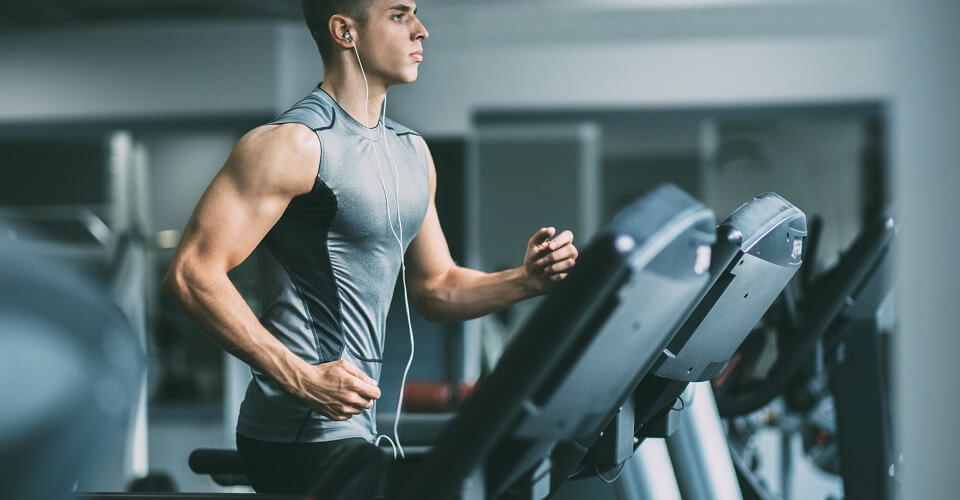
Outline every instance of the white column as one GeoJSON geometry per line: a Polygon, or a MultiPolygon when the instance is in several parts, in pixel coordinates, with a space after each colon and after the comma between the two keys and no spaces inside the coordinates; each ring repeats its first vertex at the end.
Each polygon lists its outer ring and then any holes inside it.
{"type": "Polygon", "coordinates": [[[960,273],[957,266],[960,235],[957,224],[960,207],[960,61],[960,3],[955,0],[894,0],[892,51],[894,94],[892,105],[892,151],[895,196],[898,206],[901,232],[897,244],[897,280],[900,321],[893,352],[899,437],[903,447],[902,498],[956,498],[960,483],[956,468],[960,461],[960,442],[956,425],[960,404],[957,394],[957,360],[960,355],[960,273]]]}

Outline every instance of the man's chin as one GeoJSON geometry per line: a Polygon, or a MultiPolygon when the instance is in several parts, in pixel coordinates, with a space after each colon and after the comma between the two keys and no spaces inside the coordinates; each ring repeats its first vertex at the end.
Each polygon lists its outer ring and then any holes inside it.
{"type": "Polygon", "coordinates": [[[418,78],[418,72],[415,67],[414,71],[409,71],[396,74],[392,77],[388,86],[407,84],[415,82],[418,78]]]}
{"type": "Polygon", "coordinates": [[[418,78],[418,73],[419,72],[415,71],[414,72],[403,75],[403,78],[401,83],[407,84],[415,82],[418,78]]]}

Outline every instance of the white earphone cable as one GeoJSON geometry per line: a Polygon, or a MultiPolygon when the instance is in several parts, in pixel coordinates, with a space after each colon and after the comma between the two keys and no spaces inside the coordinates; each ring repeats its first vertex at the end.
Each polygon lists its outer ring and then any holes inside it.
{"type": "MultiPolygon", "coordinates": [[[[380,136],[383,137],[394,179],[395,189],[395,199],[399,229],[399,236],[394,227],[384,180],[382,165],[370,128],[364,124],[377,161],[379,178],[384,197],[388,221],[392,233],[398,244],[401,261],[401,272],[403,287],[406,318],[411,346],[410,355],[403,374],[399,395],[393,430],[394,440],[386,435],[379,435],[376,439],[374,444],[378,446],[381,439],[389,441],[393,449],[394,458],[396,458],[398,449],[401,458],[406,458],[398,434],[398,426],[402,406],[405,384],[414,356],[414,338],[410,314],[405,272],[405,259],[403,249],[403,234],[402,219],[400,214],[398,173],[395,165],[396,161],[392,156],[386,135],[385,126],[386,94],[385,94],[380,121],[380,136]]],[[[369,103],[369,86],[355,42],[353,48],[356,55],[365,86],[365,104],[364,108],[365,116],[369,103]]]]}

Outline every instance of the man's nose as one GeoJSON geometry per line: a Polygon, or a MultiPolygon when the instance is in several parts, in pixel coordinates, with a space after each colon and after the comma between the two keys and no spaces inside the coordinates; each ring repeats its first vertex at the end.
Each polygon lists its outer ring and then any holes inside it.
{"type": "Polygon", "coordinates": [[[417,28],[414,32],[414,40],[421,40],[419,41],[425,40],[429,37],[429,33],[424,25],[421,21],[417,20],[417,28]]]}

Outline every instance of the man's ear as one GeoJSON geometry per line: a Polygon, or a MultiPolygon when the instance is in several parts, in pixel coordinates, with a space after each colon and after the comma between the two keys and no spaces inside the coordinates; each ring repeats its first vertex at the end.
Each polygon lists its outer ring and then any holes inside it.
{"type": "Polygon", "coordinates": [[[328,28],[330,35],[335,43],[343,48],[351,48],[357,36],[353,21],[349,17],[338,14],[331,16],[328,22],[328,28]],[[348,40],[344,34],[349,32],[352,40],[348,40]]]}

